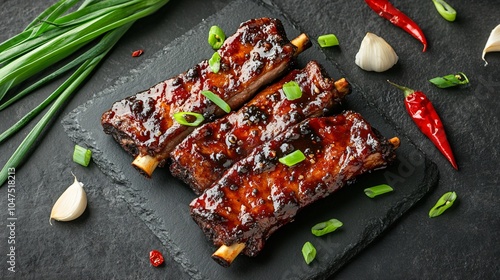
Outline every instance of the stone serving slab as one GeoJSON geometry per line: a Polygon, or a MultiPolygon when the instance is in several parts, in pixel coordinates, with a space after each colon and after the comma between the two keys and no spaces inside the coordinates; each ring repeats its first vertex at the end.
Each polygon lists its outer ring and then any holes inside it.
{"type": "MultiPolygon", "coordinates": [[[[74,110],[64,118],[63,123],[66,132],[73,141],[81,145],[85,145],[93,150],[93,160],[104,174],[112,178],[116,188],[130,206],[130,211],[122,215],[138,215],[148,228],[159,238],[168,250],[168,254],[194,279],[300,279],[323,279],[333,274],[386,230],[437,184],[438,172],[435,164],[430,161],[393,125],[392,121],[384,117],[379,109],[365,99],[361,88],[355,87],[342,108],[359,112],[386,137],[398,136],[403,141],[397,152],[398,161],[388,169],[374,172],[361,177],[353,184],[301,211],[294,222],[283,227],[270,238],[261,254],[254,258],[239,256],[230,268],[224,268],[215,263],[210,257],[215,249],[190,217],[188,204],[195,198],[189,187],[172,177],[167,168],[157,169],[150,180],[144,177],[131,166],[133,158],[122,150],[114,140],[103,132],[100,123],[100,115],[110,108],[113,102],[125,98],[186,70],[201,60],[210,57],[213,51],[206,43],[207,30],[216,23],[231,35],[243,21],[258,17],[275,17],[283,22],[289,38],[296,36],[302,32],[278,9],[261,2],[236,0],[172,42],[125,77],[74,110]],[[309,232],[312,225],[336,217],[345,225],[334,233],[321,237],[315,237],[309,232]],[[396,190],[392,193],[372,199],[364,195],[363,188],[387,182],[396,190]],[[317,257],[310,265],[306,265],[301,254],[302,245],[307,241],[313,243],[317,250],[317,257]]],[[[311,59],[317,60],[334,79],[343,77],[342,70],[337,68],[335,62],[327,58],[315,42],[310,49],[299,56],[296,67],[303,67],[311,59]]]]}

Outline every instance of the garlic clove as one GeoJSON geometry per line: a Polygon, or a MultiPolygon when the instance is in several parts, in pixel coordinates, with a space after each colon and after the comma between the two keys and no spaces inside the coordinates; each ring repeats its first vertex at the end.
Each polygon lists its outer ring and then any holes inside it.
{"type": "Polygon", "coordinates": [[[356,55],[355,59],[355,63],[362,69],[368,71],[382,72],[387,70],[394,66],[398,62],[398,57],[393,48],[382,38],[372,33],[368,32],[365,36],[361,43],[360,49],[356,55]]]}
{"type": "Polygon", "coordinates": [[[492,30],[485,46],[482,53],[482,58],[485,62],[485,66],[489,64],[488,63],[485,59],[485,57],[486,53],[491,52],[495,52],[500,51],[500,24],[499,24],[492,30]]]}
{"type": "Polygon", "coordinates": [[[71,221],[77,218],[82,215],[85,210],[87,206],[87,197],[85,192],[83,188],[83,183],[78,181],[74,174],[74,180],[73,184],[69,186],[57,200],[54,205],[52,209],[49,222],[51,223],[52,219],[59,221],[71,221]]]}

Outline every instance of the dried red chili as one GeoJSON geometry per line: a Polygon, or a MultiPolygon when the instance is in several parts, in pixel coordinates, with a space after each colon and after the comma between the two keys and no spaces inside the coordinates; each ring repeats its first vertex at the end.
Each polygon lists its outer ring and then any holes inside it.
{"type": "Polygon", "coordinates": [[[415,22],[402,12],[398,9],[393,6],[388,0],[365,0],[369,7],[382,17],[388,20],[395,25],[401,28],[418,40],[423,44],[423,52],[425,52],[427,48],[427,41],[423,32],[420,28],[415,22]]]}
{"type": "Polygon", "coordinates": [[[140,50],[137,50],[133,52],[132,53],[132,57],[137,57],[143,54],[144,51],[142,49],[138,49],[140,50]]]}
{"type": "Polygon", "coordinates": [[[403,86],[398,85],[388,81],[391,84],[404,92],[405,98],[405,107],[415,123],[424,135],[426,135],[440,151],[451,164],[454,168],[458,170],[458,168],[445,132],[444,127],[440,118],[432,104],[425,94],[423,92],[414,90],[403,86]]]}
{"type": "Polygon", "coordinates": [[[159,251],[155,250],[151,250],[149,256],[150,261],[153,266],[157,267],[163,264],[164,260],[163,256],[162,255],[159,251]]]}

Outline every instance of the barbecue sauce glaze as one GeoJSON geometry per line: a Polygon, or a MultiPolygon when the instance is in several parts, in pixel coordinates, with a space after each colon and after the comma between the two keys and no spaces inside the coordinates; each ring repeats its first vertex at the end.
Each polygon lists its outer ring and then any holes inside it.
{"type": "Polygon", "coordinates": [[[358,113],[346,112],[338,116],[307,119],[276,138],[258,147],[249,156],[232,166],[220,180],[190,204],[192,216],[216,246],[231,245],[235,243],[245,243],[244,254],[254,256],[263,248],[265,240],[278,228],[292,221],[300,209],[334,192],[351,181],[357,176],[373,169],[385,167],[395,156],[392,146],[376,132],[371,127],[358,113]],[[279,163],[278,159],[294,151],[301,150],[306,156],[306,160],[290,167],[279,163]]]}
{"type": "Polygon", "coordinates": [[[202,114],[209,121],[225,113],[200,93],[204,90],[210,90],[227,102],[235,110],[249,99],[259,87],[280,75],[287,68],[295,53],[295,48],[287,39],[282,25],[277,19],[261,18],[242,23],[237,31],[233,36],[229,37],[218,51],[221,58],[221,71],[213,74],[206,59],[184,73],[155,85],[147,90],[114,103],[111,109],[103,114],[101,120],[105,132],[112,134],[115,138],[126,150],[134,155],[151,155],[163,163],[175,145],[179,143],[193,128],[178,124],[173,118],[174,113],[181,112],[193,112],[202,114]]]}
{"type": "Polygon", "coordinates": [[[337,91],[332,80],[324,74],[320,65],[314,61],[310,61],[304,69],[292,71],[278,82],[268,87],[261,92],[241,109],[211,123],[206,124],[193,132],[173,150],[171,156],[172,162],[170,169],[173,175],[182,179],[198,194],[200,194],[218,180],[228,168],[246,156],[257,146],[270,140],[291,126],[309,117],[319,116],[327,112],[345,96],[350,91],[341,92],[337,91]],[[293,100],[288,100],[282,90],[282,85],[292,80],[297,82],[301,88],[302,94],[301,98],[293,100]]]}

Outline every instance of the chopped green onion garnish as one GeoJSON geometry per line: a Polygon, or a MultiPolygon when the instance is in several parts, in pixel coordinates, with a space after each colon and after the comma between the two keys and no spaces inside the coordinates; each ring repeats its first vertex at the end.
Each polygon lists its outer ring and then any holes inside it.
{"type": "Polygon", "coordinates": [[[339,45],[339,42],[337,38],[334,34],[326,34],[318,37],[318,42],[321,47],[330,47],[339,45]]]}
{"type": "Polygon", "coordinates": [[[292,81],[285,83],[282,88],[285,95],[288,100],[294,100],[299,98],[302,96],[302,92],[300,87],[297,82],[293,81],[292,81]]]}
{"type": "Polygon", "coordinates": [[[295,150],[295,151],[283,157],[279,158],[279,162],[288,166],[292,166],[306,159],[305,155],[299,150],[295,150]]]}
{"type": "Polygon", "coordinates": [[[393,190],[393,188],[386,184],[383,184],[364,189],[365,194],[369,197],[372,198],[376,197],[376,196],[390,192],[394,191],[393,190]]]}
{"type": "Polygon", "coordinates": [[[209,31],[208,42],[213,49],[219,49],[222,45],[224,41],[226,38],[226,36],[223,30],[219,27],[214,25],[214,26],[211,27],[209,31]]]}
{"type": "Polygon", "coordinates": [[[220,63],[221,59],[220,55],[216,52],[214,52],[214,53],[210,59],[209,60],[209,65],[213,73],[218,73],[220,69],[220,63]]]}
{"type": "Polygon", "coordinates": [[[218,106],[227,113],[231,112],[231,109],[229,105],[222,99],[217,95],[210,91],[206,90],[204,91],[202,91],[201,94],[208,98],[210,100],[218,106]]]}
{"type": "Polygon", "coordinates": [[[456,18],[456,10],[443,0],[432,0],[437,10],[442,17],[448,21],[453,22],[456,18]]]}
{"type": "Polygon", "coordinates": [[[429,217],[431,218],[436,217],[440,215],[446,210],[452,206],[457,197],[456,193],[454,192],[448,192],[441,196],[441,197],[437,202],[434,207],[430,209],[429,213],[429,217]]]}
{"type": "Polygon", "coordinates": [[[302,249],[302,253],[306,264],[309,264],[315,259],[316,255],[316,250],[314,246],[309,242],[307,242],[303,245],[302,249]]]}
{"type": "Polygon", "coordinates": [[[197,126],[202,123],[204,120],[204,116],[198,113],[188,112],[178,112],[173,115],[174,119],[179,123],[183,125],[190,126],[197,126]]]}
{"type": "Polygon", "coordinates": [[[91,150],[84,148],[78,145],[75,145],[74,150],[73,157],[73,161],[81,165],[86,167],[89,165],[92,153],[91,150]]]}
{"type": "Polygon", "coordinates": [[[452,74],[440,77],[436,77],[432,79],[429,80],[431,83],[440,88],[444,88],[451,87],[459,85],[464,85],[469,83],[469,81],[465,74],[461,72],[454,74],[452,74]]]}
{"type": "Polygon", "coordinates": [[[343,225],[343,223],[336,219],[330,219],[329,221],[323,222],[317,224],[311,228],[311,232],[316,236],[322,236],[326,234],[330,233],[334,231],[343,225]]]}

